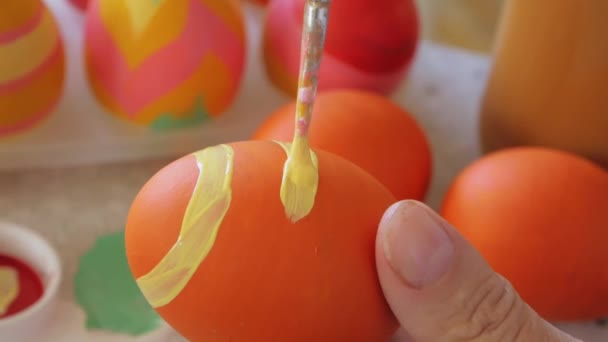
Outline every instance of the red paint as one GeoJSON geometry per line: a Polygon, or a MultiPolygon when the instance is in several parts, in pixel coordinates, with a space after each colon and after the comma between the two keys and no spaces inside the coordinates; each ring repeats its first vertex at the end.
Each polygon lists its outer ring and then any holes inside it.
{"type": "Polygon", "coordinates": [[[74,6],[83,11],[84,11],[87,9],[89,2],[89,0],[71,0],[71,2],[74,6]]]}
{"type": "Polygon", "coordinates": [[[38,274],[27,264],[10,256],[0,254],[0,266],[11,267],[17,271],[18,275],[20,289],[17,298],[13,301],[4,315],[0,315],[0,319],[8,317],[18,313],[26,309],[39,300],[42,296],[44,289],[42,281],[38,274]]]}

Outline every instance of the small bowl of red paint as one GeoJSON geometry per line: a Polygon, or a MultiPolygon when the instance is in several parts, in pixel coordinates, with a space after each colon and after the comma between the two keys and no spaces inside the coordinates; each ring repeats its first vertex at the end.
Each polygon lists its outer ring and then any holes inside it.
{"type": "Polygon", "coordinates": [[[11,223],[0,222],[0,335],[2,341],[26,341],[33,338],[48,326],[55,312],[57,294],[61,280],[62,272],[60,260],[56,251],[43,237],[31,230],[11,223]]]}

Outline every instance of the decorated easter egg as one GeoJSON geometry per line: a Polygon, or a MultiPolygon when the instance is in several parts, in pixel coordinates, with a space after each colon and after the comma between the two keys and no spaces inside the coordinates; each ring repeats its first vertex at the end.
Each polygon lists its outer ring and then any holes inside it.
{"type": "MultiPolygon", "coordinates": [[[[324,54],[320,72],[319,90],[326,90],[336,88],[355,88],[373,91],[387,95],[397,88],[407,74],[418,44],[419,34],[418,14],[413,0],[332,0],[324,54]]],[[[269,3],[264,30],[263,55],[267,73],[271,82],[281,90],[291,95],[296,94],[300,57],[300,37],[302,33],[303,12],[305,0],[274,0],[269,3]]]]}
{"type": "MultiPolygon", "coordinates": [[[[333,153],[345,158],[359,166],[381,181],[399,199],[412,199],[423,200],[429,187],[432,164],[430,146],[423,131],[411,115],[387,98],[372,92],[356,90],[331,90],[319,94],[314,105],[312,122],[308,133],[311,146],[333,153]]],[[[292,137],[295,129],[293,118],[296,108],[295,101],[280,108],[270,115],[254,133],[253,139],[257,140],[261,139],[285,141],[292,137]]]]}
{"type": "Polygon", "coordinates": [[[93,91],[102,106],[115,115],[130,122],[160,130],[193,126],[220,115],[228,109],[237,94],[244,70],[246,42],[244,22],[240,3],[236,0],[163,0],[153,1],[97,0],[90,3],[87,13],[85,42],[87,73],[93,91]]]}
{"type": "Polygon", "coordinates": [[[248,141],[210,147],[177,160],[161,170],[148,181],[136,197],[129,212],[126,228],[126,251],[131,270],[144,295],[166,321],[189,341],[371,341],[387,341],[396,331],[398,324],[384,299],[375,268],[374,246],[377,227],[384,211],[396,200],[383,185],[363,170],[341,157],[319,150],[310,154],[318,167],[318,181],[312,206],[308,214],[295,220],[287,212],[282,200],[282,176],[289,146],[267,141],[248,141]]]}
{"type": "Polygon", "coordinates": [[[75,7],[83,11],[86,10],[87,7],[90,1],[91,0],[69,0],[75,7]]]}
{"type": "Polygon", "coordinates": [[[64,76],[64,55],[62,39],[54,16],[40,0],[21,0],[3,3],[0,13],[0,136],[17,133],[30,129],[52,113],[61,97],[63,88],[64,76]]]}

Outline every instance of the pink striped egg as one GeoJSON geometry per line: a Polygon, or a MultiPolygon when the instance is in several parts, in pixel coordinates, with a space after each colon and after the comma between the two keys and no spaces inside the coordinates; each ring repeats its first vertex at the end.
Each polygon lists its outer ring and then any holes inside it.
{"type": "Polygon", "coordinates": [[[225,112],[235,99],[243,76],[246,50],[245,26],[240,2],[236,0],[157,0],[153,1],[111,0],[92,0],[87,11],[85,41],[86,65],[89,82],[96,97],[103,107],[113,114],[127,121],[161,130],[198,125],[225,112]]]}
{"type": "Polygon", "coordinates": [[[62,38],[53,14],[49,10],[40,0],[21,0],[4,2],[0,11],[0,136],[11,135],[31,129],[52,113],[61,97],[63,89],[64,77],[64,54],[62,38]]]}

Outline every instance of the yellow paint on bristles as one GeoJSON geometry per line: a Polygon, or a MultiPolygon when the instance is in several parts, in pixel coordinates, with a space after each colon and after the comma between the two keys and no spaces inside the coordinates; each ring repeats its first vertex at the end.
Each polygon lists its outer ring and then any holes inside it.
{"type": "Polygon", "coordinates": [[[305,9],[302,42],[302,56],[299,79],[295,118],[295,132],[284,168],[280,192],[280,196],[288,218],[294,223],[307,216],[313,209],[319,181],[318,165],[314,160],[314,155],[309,144],[308,135],[318,83],[318,76],[325,40],[329,10],[331,0],[307,0],[305,9]]]}

